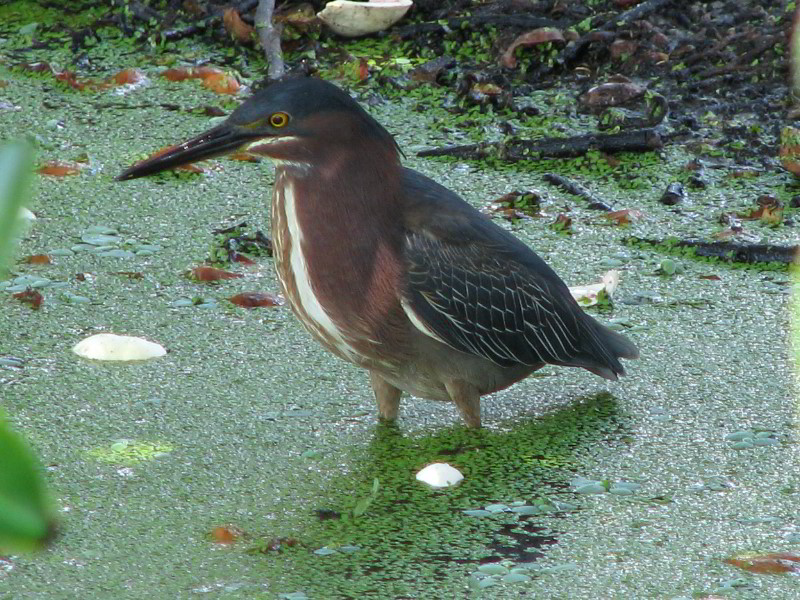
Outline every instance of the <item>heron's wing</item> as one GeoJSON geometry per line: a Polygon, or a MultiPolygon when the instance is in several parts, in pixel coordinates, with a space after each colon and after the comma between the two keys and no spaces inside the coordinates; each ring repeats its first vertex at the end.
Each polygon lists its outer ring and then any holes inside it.
{"type": "Polygon", "coordinates": [[[562,280],[527,246],[474,209],[452,192],[414,171],[407,170],[405,192],[410,199],[406,208],[404,249],[408,272],[402,303],[407,316],[421,331],[460,351],[483,357],[504,368],[518,364],[535,365],[545,363],[585,367],[609,379],[625,372],[617,357],[635,354],[635,347],[624,338],[599,325],[576,304],[562,280]]]}

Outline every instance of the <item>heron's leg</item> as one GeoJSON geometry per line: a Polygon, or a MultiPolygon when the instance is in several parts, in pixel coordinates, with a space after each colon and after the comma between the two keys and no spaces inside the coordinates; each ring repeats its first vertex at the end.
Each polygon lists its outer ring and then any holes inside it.
{"type": "Polygon", "coordinates": [[[381,420],[392,421],[396,421],[402,391],[389,383],[376,371],[370,369],[369,373],[372,387],[377,401],[379,417],[381,420]]]}
{"type": "Polygon", "coordinates": [[[468,427],[477,428],[481,426],[480,403],[480,395],[478,389],[473,385],[461,380],[454,380],[445,383],[446,389],[452,401],[455,403],[465,422],[468,427]]]}

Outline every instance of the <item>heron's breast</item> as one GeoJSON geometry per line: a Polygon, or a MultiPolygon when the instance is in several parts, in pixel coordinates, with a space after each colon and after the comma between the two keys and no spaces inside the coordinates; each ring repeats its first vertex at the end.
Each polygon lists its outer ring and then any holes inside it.
{"type": "Polygon", "coordinates": [[[332,352],[349,361],[359,363],[360,354],[342,327],[335,322],[325,308],[314,283],[308,261],[308,241],[305,237],[298,213],[296,189],[287,176],[279,172],[276,179],[271,210],[271,222],[276,270],[283,292],[293,311],[304,326],[316,339],[332,352]]]}

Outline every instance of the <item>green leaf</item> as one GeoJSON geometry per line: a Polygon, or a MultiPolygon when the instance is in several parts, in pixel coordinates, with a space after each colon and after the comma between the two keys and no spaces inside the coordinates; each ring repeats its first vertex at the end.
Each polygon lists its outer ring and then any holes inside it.
{"type": "Polygon", "coordinates": [[[0,454],[3,458],[3,467],[0,471],[0,553],[13,553],[30,551],[40,546],[46,541],[53,529],[51,506],[46,491],[42,474],[42,469],[37,459],[22,437],[11,429],[5,415],[0,412],[0,454]]]}
{"type": "Polygon", "coordinates": [[[359,500],[356,504],[353,510],[353,515],[356,517],[362,516],[373,502],[373,496],[369,496],[359,500]]]}
{"type": "Polygon", "coordinates": [[[31,170],[32,160],[32,151],[30,147],[21,143],[11,143],[0,147],[0,271],[5,265],[9,256],[14,233],[19,221],[19,213],[23,203],[31,170]]]}

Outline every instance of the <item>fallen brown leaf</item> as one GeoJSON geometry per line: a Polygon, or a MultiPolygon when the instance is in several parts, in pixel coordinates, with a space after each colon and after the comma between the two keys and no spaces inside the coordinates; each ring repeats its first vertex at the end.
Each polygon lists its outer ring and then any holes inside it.
{"type": "Polygon", "coordinates": [[[12,294],[12,296],[24,303],[30,304],[34,310],[38,310],[43,302],[43,297],[41,293],[36,290],[28,287],[26,290],[12,294]]]}
{"type": "Polygon", "coordinates": [[[37,254],[35,255],[31,255],[24,258],[22,262],[29,264],[36,264],[40,265],[45,264],[52,264],[52,258],[47,254],[37,254]]]}
{"type": "Polygon", "coordinates": [[[245,292],[234,295],[229,299],[232,303],[245,308],[268,307],[280,306],[283,302],[280,297],[268,293],[258,292],[245,292]]]}
{"type": "Polygon", "coordinates": [[[732,565],[752,573],[761,574],[777,574],[800,573],[800,555],[784,552],[779,553],[774,553],[743,555],[731,557],[725,560],[725,562],[732,565]]]}
{"type": "Polygon", "coordinates": [[[84,166],[77,163],[58,161],[51,161],[39,167],[36,171],[39,175],[55,176],[59,177],[79,174],[84,166]]]}
{"type": "Polygon", "coordinates": [[[243,21],[240,16],[238,11],[232,7],[224,9],[223,16],[223,23],[226,30],[240,43],[249,43],[253,41],[255,30],[253,27],[243,21]]]}
{"type": "Polygon", "coordinates": [[[189,276],[192,279],[199,282],[211,282],[215,281],[242,278],[243,275],[208,266],[199,266],[191,269],[189,276]]]}
{"type": "Polygon", "coordinates": [[[218,281],[222,279],[238,279],[245,276],[238,273],[232,273],[223,269],[218,269],[214,267],[199,266],[201,267],[194,267],[189,273],[189,277],[197,281],[218,281]]]}
{"type": "Polygon", "coordinates": [[[629,225],[632,221],[641,219],[644,215],[644,212],[633,209],[624,209],[606,213],[600,216],[618,225],[629,225]]]}
{"type": "Polygon", "coordinates": [[[216,526],[211,532],[211,537],[214,542],[219,544],[228,545],[235,543],[238,539],[244,535],[243,530],[233,525],[216,526]]]}
{"type": "Polygon", "coordinates": [[[116,84],[121,85],[138,83],[144,79],[144,74],[139,69],[133,68],[126,68],[112,76],[111,81],[116,84]]]}

